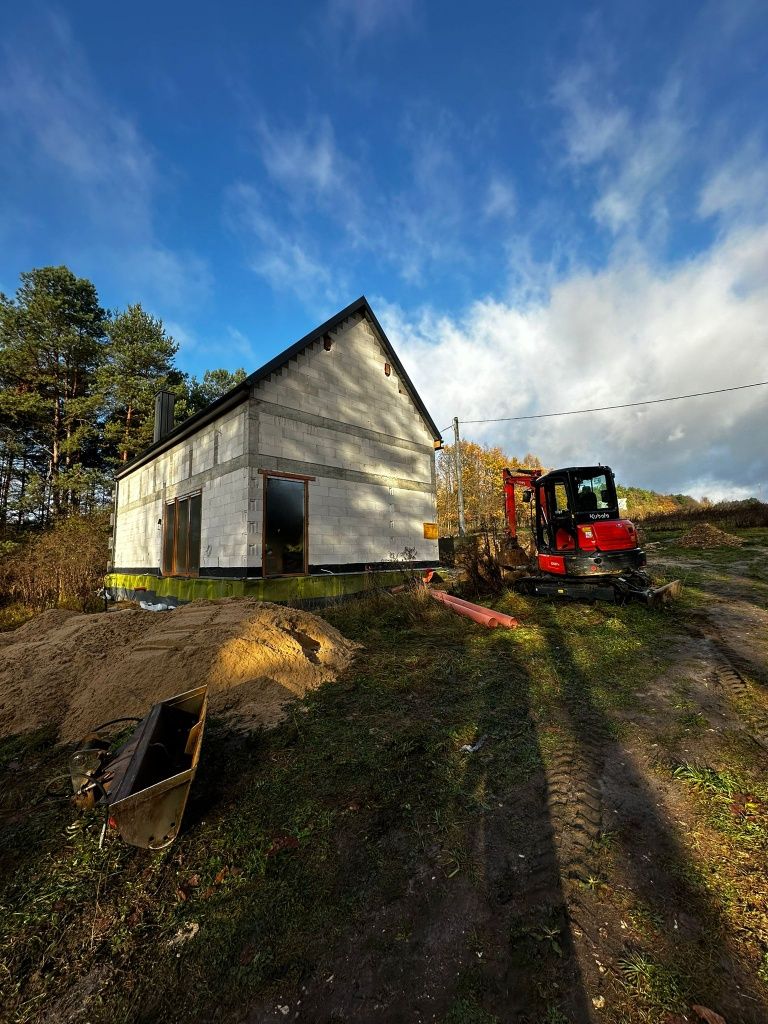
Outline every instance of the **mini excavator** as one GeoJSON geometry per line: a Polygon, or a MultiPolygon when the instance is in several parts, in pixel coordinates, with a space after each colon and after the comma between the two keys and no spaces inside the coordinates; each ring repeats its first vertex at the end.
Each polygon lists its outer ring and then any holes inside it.
{"type": "Polygon", "coordinates": [[[679,579],[656,588],[645,569],[646,556],[640,545],[637,530],[631,521],[621,518],[613,473],[608,466],[562,468],[544,473],[540,470],[516,468],[503,470],[506,536],[500,560],[504,568],[519,568],[531,563],[519,543],[515,486],[523,487],[522,499],[531,509],[531,530],[535,545],[535,573],[519,577],[514,584],[516,590],[527,594],[561,596],[585,600],[610,600],[621,604],[634,599],[654,607],[672,600],[682,591],[679,579]]]}

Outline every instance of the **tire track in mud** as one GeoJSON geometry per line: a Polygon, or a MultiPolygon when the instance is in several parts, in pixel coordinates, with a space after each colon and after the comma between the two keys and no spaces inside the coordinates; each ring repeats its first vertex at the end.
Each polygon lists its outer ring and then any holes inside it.
{"type": "Polygon", "coordinates": [[[553,831],[554,843],[562,878],[585,882],[594,875],[595,847],[602,827],[602,800],[599,783],[605,759],[602,750],[605,740],[604,733],[594,723],[579,722],[580,739],[569,738],[554,754],[547,768],[547,804],[553,831]]]}
{"type": "Polygon", "coordinates": [[[758,704],[755,699],[749,677],[754,675],[761,677],[760,670],[746,658],[731,650],[730,646],[718,629],[707,620],[700,620],[698,624],[689,627],[687,633],[699,641],[703,641],[712,646],[714,655],[713,681],[732,698],[732,706],[744,723],[747,735],[758,745],[768,752],[768,710],[758,704]]]}
{"type": "Polygon", "coordinates": [[[734,664],[724,659],[715,666],[714,674],[715,682],[741,705],[735,708],[748,727],[745,731],[759,745],[768,753],[768,712],[760,708],[755,709],[750,685],[734,664]],[[750,710],[742,710],[745,705],[752,705],[750,710]]]}
{"type": "Polygon", "coordinates": [[[604,748],[607,738],[605,731],[597,723],[583,719],[568,724],[571,735],[562,736],[555,751],[545,759],[543,789],[539,833],[529,861],[525,900],[529,907],[565,902],[570,905],[572,883],[588,882],[596,873],[596,845],[602,830],[603,806],[600,781],[605,762],[604,748]]]}

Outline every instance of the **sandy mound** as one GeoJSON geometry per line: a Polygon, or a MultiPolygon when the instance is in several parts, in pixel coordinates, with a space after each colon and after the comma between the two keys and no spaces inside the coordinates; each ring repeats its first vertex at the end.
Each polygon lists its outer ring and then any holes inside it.
{"type": "Polygon", "coordinates": [[[211,713],[228,719],[235,728],[274,724],[283,717],[285,704],[335,677],[350,663],[357,646],[323,620],[309,613],[245,598],[194,602],[170,612],[155,613],[132,609],[85,615],[57,610],[47,611],[16,630],[0,635],[0,736],[23,732],[54,723],[62,741],[78,741],[99,723],[121,716],[143,716],[154,702],[207,682],[211,713]]]}
{"type": "Polygon", "coordinates": [[[681,537],[680,542],[681,546],[693,548],[708,549],[726,546],[735,547],[740,547],[743,542],[740,538],[722,531],[708,523],[702,523],[697,525],[681,537]]]}

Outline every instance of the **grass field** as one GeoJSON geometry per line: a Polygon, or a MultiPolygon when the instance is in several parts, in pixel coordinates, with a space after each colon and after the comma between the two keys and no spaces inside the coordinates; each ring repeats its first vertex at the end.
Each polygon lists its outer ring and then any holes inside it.
{"type": "Polygon", "coordinates": [[[155,855],[126,848],[110,831],[100,849],[101,820],[44,796],[44,782],[66,772],[67,755],[44,734],[5,741],[0,749],[2,848],[0,852],[1,1015],[13,1021],[440,1021],[452,1024],[681,1021],[697,1019],[691,1004],[709,1006],[732,1024],[768,1021],[768,815],[766,702],[764,652],[747,627],[740,647],[719,632],[719,606],[768,619],[767,531],[746,531],[744,548],[693,553],[675,546],[675,535],[656,537],[669,575],[685,561],[683,600],[660,612],[632,606],[558,604],[506,594],[494,604],[521,619],[518,631],[486,631],[421,595],[376,594],[325,611],[326,618],[365,648],[348,674],[294,706],[288,720],[272,731],[236,739],[211,721],[182,836],[168,851],[155,855]]]}

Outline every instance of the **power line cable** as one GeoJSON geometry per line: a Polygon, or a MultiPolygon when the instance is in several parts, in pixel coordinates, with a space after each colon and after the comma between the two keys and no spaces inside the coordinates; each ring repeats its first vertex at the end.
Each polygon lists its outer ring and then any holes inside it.
{"type": "MultiPolygon", "coordinates": [[[[676,401],[736,391],[768,385],[768,381],[764,381],[742,385],[683,395],[598,407],[550,413],[530,414],[518,416],[469,420],[461,420],[462,425],[500,422],[506,422],[555,417],[607,411],[676,401]]],[[[450,430],[450,425],[442,430],[450,430]]]]}

